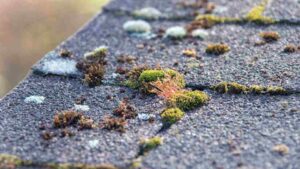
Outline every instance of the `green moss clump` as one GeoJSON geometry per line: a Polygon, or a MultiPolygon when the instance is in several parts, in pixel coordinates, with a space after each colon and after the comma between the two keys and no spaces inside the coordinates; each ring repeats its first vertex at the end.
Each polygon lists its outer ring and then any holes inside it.
{"type": "Polygon", "coordinates": [[[162,69],[136,68],[129,72],[128,79],[129,80],[125,81],[125,85],[129,87],[134,89],[141,88],[141,90],[145,92],[149,92],[151,89],[151,87],[150,83],[153,82],[160,80],[162,81],[163,79],[168,77],[172,79],[171,80],[175,82],[178,87],[183,88],[185,87],[185,83],[184,76],[182,75],[178,72],[174,70],[170,69],[162,69]]]}
{"type": "Polygon", "coordinates": [[[206,53],[211,54],[220,55],[225,53],[229,51],[230,49],[231,48],[227,45],[225,44],[212,44],[208,45],[206,49],[206,53]]]}
{"type": "Polygon", "coordinates": [[[273,19],[269,17],[263,16],[263,14],[265,10],[265,6],[267,5],[268,1],[269,0],[263,0],[263,2],[261,4],[254,7],[249,11],[245,18],[246,21],[250,22],[254,22],[260,24],[271,24],[275,22],[274,19],[273,19]]]}
{"type": "Polygon", "coordinates": [[[247,93],[248,89],[248,87],[237,83],[235,82],[220,82],[220,83],[214,86],[213,87],[214,90],[220,93],[229,93],[234,94],[247,93]]]}
{"type": "Polygon", "coordinates": [[[276,86],[270,86],[268,87],[267,88],[267,93],[268,93],[272,95],[283,95],[288,93],[284,88],[276,86]]]}
{"type": "Polygon", "coordinates": [[[147,83],[148,82],[152,82],[156,81],[165,77],[165,72],[162,70],[147,70],[143,71],[140,75],[139,80],[141,82],[147,83]]]}
{"type": "Polygon", "coordinates": [[[142,155],[150,151],[151,150],[156,148],[162,144],[163,144],[163,138],[156,136],[154,137],[141,140],[140,145],[140,153],[138,154],[142,155]]]}
{"type": "Polygon", "coordinates": [[[174,94],[168,101],[168,105],[170,106],[174,106],[179,108],[182,110],[191,110],[204,104],[208,102],[209,98],[209,97],[205,92],[199,91],[193,91],[183,90],[174,94]]]}
{"type": "Polygon", "coordinates": [[[173,124],[178,121],[183,117],[185,113],[178,108],[167,108],[169,109],[165,109],[161,114],[161,116],[163,123],[168,124],[173,124]]]}
{"type": "Polygon", "coordinates": [[[204,28],[209,28],[216,24],[223,23],[231,23],[238,22],[241,20],[237,18],[223,17],[218,16],[209,14],[205,14],[203,15],[201,14],[197,16],[195,20],[196,21],[200,22],[199,24],[204,28]]]}

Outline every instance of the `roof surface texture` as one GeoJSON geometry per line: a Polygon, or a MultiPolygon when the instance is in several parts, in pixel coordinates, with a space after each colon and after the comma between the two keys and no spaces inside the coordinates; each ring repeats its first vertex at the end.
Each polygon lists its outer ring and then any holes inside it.
{"type": "MultiPolygon", "coordinates": [[[[0,102],[0,168],[13,167],[23,169],[70,167],[74,165],[100,165],[98,168],[171,168],[220,168],[229,169],[236,168],[259,169],[272,168],[277,169],[288,168],[292,169],[300,167],[300,44],[300,3],[296,0],[274,0],[270,1],[250,0],[238,0],[234,1],[218,0],[208,1],[216,6],[210,15],[231,18],[241,18],[239,22],[228,22],[224,21],[204,30],[206,36],[202,39],[190,37],[175,39],[157,35],[162,31],[174,26],[185,27],[199,15],[205,13],[205,7],[185,6],[178,0],[113,0],[105,9],[75,34],[41,59],[25,79],[0,102]],[[160,113],[167,107],[164,99],[153,94],[145,94],[138,90],[127,87],[120,82],[127,77],[115,71],[118,67],[127,70],[140,65],[146,65],[152,68],[158,67],[174,69],[183,74],[186,82],[186,90],[202,90],[210,96],[208,103],[186,112],[183,118],[162,131],[163,124],[160,113]],[[100,46],[107,46],[108,50],[106,58],[105,73],[101,84],[90,88],[82,79],[83,73],[76,69],[76,63],[83,59],[84,54],[100,46]],[[132,12],[145,7],[153,7],[161,12],[161,17],[154,19],[143,19],[151,25],[151,34],[128,34],[123,27],[123,23],[136,19],[132,12]],[[125,132],[104,129],[101,125],[104,119],[113,116],[114,111],[125,98],[138,115],[131,119],[126,119],[125,132]],[[90,129],[81,129],[75,124],[65,128],[54,128],[53,123],[54,115],[67,110],[75,110],[94,120],[94,127],[90,129]],[[256,94],[252,92],[243,92],[238,94],[218,92],[212,87],[224,81],[233,82],[248,86],[255,85],[266,87],[274,86],[282,88],[286,92],[256,94]],[[271,18],[275,22],[268,24],[259,24],[244,19],[251,10],[264,3],[263,17],[271,18]],[[141,155],[141,139],[156,137],[162,138],[164,143],[141,155]],[[206,47],[213,43],[227,44],[231,50],[221,55],[207,54],[206,47]],[[277,41],[264,44],[260,32],[277,32],[280,37],[277,41]],[[118,59],[120,55],[136,57],[133,63],[120,63],[118,59]],[[62,58],[59,54],[62,49],[66,49],[74,54],[72,58],[62,58]],[[195,49],[197,57],[187,57],[182,54],[185,49],[195,49]],[[294,52],[284,52],[284,48],[291,43],[296,46],[294,52]],[[75,136],[61,136],[65,129],[69,131],[75,136]],[[20,159],[21,163],[7,162],[12,158],[20,159]]],[[[89,166],[76,166],[83,169],[89,166]]]]}

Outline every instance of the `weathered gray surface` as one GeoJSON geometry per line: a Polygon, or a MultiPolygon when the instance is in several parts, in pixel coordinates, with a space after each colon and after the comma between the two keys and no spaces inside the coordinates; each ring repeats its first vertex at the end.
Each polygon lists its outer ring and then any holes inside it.
{"type": "Polygon", "coordinates": [[[265,13],[265,15],[276,19],[277,20],[284,20],[290,22],[298,23],[299,25],[300,17],[300,2],[297,0],[272,0],[270,4],[265,13]]]}
{"type": "Polygon", "coordinates": [[[257,169],[272,168],[297,168],[299,165],[299,157],[300,147],[298,146],[300,142],[299,137],[300,130],[299,123],[299,95],[281,96],[225,95],[212,94],[212,98],[208,105],[188,114],[182,121],[171,127],[165,135],[165,144],[157,149],[149,153],[144,159],[143,167],[148,168],[223,168],[227,169],[234,168],[253,168],[257,169]],[[273,145],[284,143],[290,147],[289,155],[283,156],[278,153],[271,151],[273,145]]]}
{"type": "MultiPolygon", "coordinates": [[[[0,114],[1,112],[0,138],[1,142],[0,147],[0,152],[17,155],[24,159],[42,162],[78,162],[94,164],[101,163],[112,163],[121,166],[126,162],[136,156],[138,149],[137,149],[139,140],[143,137],[148,137],[154,135],[160,128],[160,122],[151,123],[137,119],[129,120],[127,132],[123,134],[116,132],[101,129],[85,130],[76,132],[76,128],[71,129],[77,133],[73,138],[66,137],[64,138],[57,137],[50,141],[43,140],[40,135],[43,132],[38,128],[41,121],[52,129],[52,121],[53,117],[56,112],[73,108],[74,104],[74,100],[80,96],[85,96],[88,100],[84,103],[90,106],[90,111],[83,114],[92,117],[97,123],[105,116],[112,115],[112,110],[116,108],[121,100],[126,97],[129,97],[139,113],[147,113],[156,114],[160,113],[162,106],[158,101],[152,97],[142,97],[137,93],[124,88],[125,92],[120,92],[121,87],[115,87],[103,86],[95,88],[89,88],[85,86],[77,79],[71,79],[60,77],[44,77],[33,75],[19,85],[12,94],[2,100],[0,114]],[[39,105],[32,103],[24,103],[24,98],[31,95],[42,95],[46,97],[45,102],[39,105]],[[92,140],[99,140],[99,144],[95,147],[90,147],[88,142],[92,140]],[[108,94],[113,99],[107,99],[108,94]]],[[[57,129],[52,130],[59,133],[57,129]]]]}
{"type": "MultiPolygon", "coordinates": [[[[290,43],[299,44],[300,34],[300,26],[281,24],[269,26],[258,26],[253,24],[235,25],[217,25],[207,30],[210,35],[204,41],[188,38],[176,41],[164,38],[145,39],[130,36],[122,28],[123,23],[134,18],[124,13],[118,15],[118,10],[129,11],[143,7],[150,6],[157,7],[163,12],[174,12],[175,1],[150,0],[145,1],[137,0],[116,0],[106,7],[105,12],[97,16],[81,30],[53,51],[58,52],[63,47],[73,52],[76,60],[80,59],[84,54],[103,44],[109,47],[105,79],[105,84],[91,89],[81,82],[80,77],[70,78],[59,76],[32,74],[13,91],[0,102],[0,153],[7,153],[17,155],[25,159],[31,160],[57,162],[110,163],[123,167],[138,153],[138,142],[140,138],[155,136],[162,125],[158,115],[164,107],[163,102],[155,96],[144,96],[130,89],[116,86],[117,78],[115,72],[117,66],[131,68],[135,65],[146,64],[154,67],[159,63],[162,67],[173,68],[184,74],[188,84],[200,87],[207,87],[222,81],[233,81],[248,85],[252,84],[281,86],[299,93],[300,89],[300,53],[287,54],[282,52],[284,46],[290,43]],[[56,138],[50,141],[45,141],[40,137],[39,122],[43,121],[51,126],[53,115],[58,111],[69,109],[74,106],[74,100],[81,95],[87,96],[86,104],[90,106],[90,111],[84,113],[98,122],[106,115],[112,114],[113,110],[124,97],[129,97],[131,103],[137,107],[139,113],[149,113],[157,115],[153,124],[137,119],[130,120],[125,134],[98,129],[80,131],[72,138],[56,138]],[[278,31],[281,37],[279,41],[261,46],[254,46],[255,41],[259,38],[258,34],[264,31],[278,31]],[[227,43],[231,48],[230,52],[219,56],[209,55],[204,52],[208,43],[227,43]],[[134,65],[116,63],[119,54],[127,54],[139,57],[134,65]],[[24,99],[31,95],[41,95],[46,97],[45,103],[39,105],[26,103],[24,99]],[[183,49],[194,48],[199,52],[196,60],[181,55],[183,49]],[[99,146],[92,148],[88,147],[89,140],[99,140],[99,146]],[[111,100],[107,99],[107,95],[114,96],[111,100]],[[144,44],[144,48],[136,47],[144,44]],[[179,65],[174,67],[176,61],[179,65]]],[[[208,104],[192,112],[187,112],[186,116],[169,130],[160,134],[166,139],[164,144],[144,157],[143,168],[216,168],[220,167],[229,168],[245,167],[252,168],[296,168],[299,164],[299,153],[300,123],[299,104],[300,96],[296,94],[285,96],[255,95],[219,95],[208,90],[212,98],[208,104]],[[271,151],[273,146],[282,143],[288,145],[291,152],[285,156],[281,156],[271,151]],[[232,140],[231,145],[227,142],[232,140]]],[[[229,9],[220,16],[242,16],[260,1],[222,1],[216,0],[216,4],[229,9]]],[[[186,19],[178,21],[171,20],[149,21],[155,34],[160,28],[165,29],[172,26],[184,26],[191,21],[186,19]]],[[[296,6],[288,4],[281,4],[289,11],[293,11],[296,6]]],[[[190,9],[179,9],[175,11],[186,16],[190,9]]],[[[271,10],[280,7],[275,0],[269,6],[271,10]]],[[[297,14],[292,12],[290,16],[282,19],[297,18],[297,14]]],[[[39,69],[40,63],[35,68],[39,69]]]]}

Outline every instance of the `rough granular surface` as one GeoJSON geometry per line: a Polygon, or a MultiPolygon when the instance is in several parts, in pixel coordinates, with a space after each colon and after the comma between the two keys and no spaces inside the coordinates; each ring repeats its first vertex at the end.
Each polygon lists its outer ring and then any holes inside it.
{"type": "MultiPolygon", "coordinates": [[[[66,41],[51,51],[38,62],[25,80],[0,101],[0,165],[23,169],[52,168],[78,164],[92,165],[107,164],[120,168],[201,168],[205,169],[210,168],[251,168],[265,169],[298,168],[300,153],[300,101],[300,40],[299,3],[295,0],[290,0],[285,3],[279,0],[265,1],[254,0],[238,1],[213,0],[214,9],[207,13],[208,4],[201,1],[159,0],[113,0],[104,10],[66,41]],[[159,115],[169,106],[166,92],[158,96],[138,89],[127,87],[128,73],[132,68],[147,65],[148,69],[174,69],[184,76],[186,87],[179,90],[202,90],[209,95],[209,100],[204,104],[194,106],[193,110],[185,111],[183,118],[166,127],[159,115]],[[127,21],[137,20],[133,11],[148,7],[155,8],[163,15],[156,19],[145,20],[152,29],[143,33],[129,32],[122,27],[127,21]],[[54,117],[58,112],[79,111],[86,121],[92,122],[90,129],[83,129],[75,119],[63,129],[53,126],[54,117]],[[198,14],[207,14],[215,22],[208,28],[196,27],[205,38],[196,38],[186,29],[194,20],[198,14]],[[243,91],[235,93],[218,93],[214,87],[221,82],[231,82],[251,88],[255,84],[257,90],[261,87],[266,91],[258,92],[243,91]],[[264,10],[258,16],[271,18],[273,22],[268,24],[246,20],[245,16],[254,8],[265,3],[264,10]],[[107,46],[104,59],[94,58],[97,62],[91,64],[85,58],[87,52],[92,52],[99,46],[107,46]],[[86,82],[87,72],[78,69],[78,62],[92,67],[88,78],[98,78],[102,81],[97,86],[89,87],[86,82]],[[113,112],[118,107],[121,114],[125,112],[120,105],[125,102],[130,105],[130,110],[134,115],[123,119],[113,112]],[[24,164],[1,164],[5,155],[12,155],[22,160],[24,164]],[[225,52],[207,52],[207,47],[216,44],[229,47],[225,52]],[[275,40],[269,41],[261,37],[261,33],[279,35],[275,40]],[[59,55],[62,48],[73,53],[72,58],[64,58],[59,55]],[[295,52],[288,53],[283,51],[287,45],[295,45],[295,52]],[[105,69],[103,77],[92,77],[97,75],[97,66],[105,69]],[[172,39],[165,34],[166,29],[173,27],[172,39]],[[192,56],[183,55],[184,51],[194,51],[192,56]],[[141,147],[141,140],[151,140],[141,147]],[[160,140],[159,145],[154,140],[160,140]],[[147,149],[147,153],[141,151],[147,149]],[[221,22],[219,17],[224,18],[221,22]]],[[[141,86],[140,81],[136,78],[134,82],[141,86]]],[[[160,84],[168,80],[159,78],[160,84]]]]}

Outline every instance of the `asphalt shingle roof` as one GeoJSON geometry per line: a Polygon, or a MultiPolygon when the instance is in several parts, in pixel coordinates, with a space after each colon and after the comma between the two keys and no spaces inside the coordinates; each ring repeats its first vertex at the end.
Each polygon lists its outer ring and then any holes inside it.
{"type": "MultiPolygon", "coordinates": [[[[103,13],[99,14],[75,34],[52,51],[57,55],[61,49],[67,49],[73,52],[75,62],[81,59],[85,53],[91,51],[95,48],[102,45],[108,46],[109,50],[107,58],[106,71],[102,85],[91,88],[82,82],[80,73],[61,75],[44,75],[40,74],[44,64],[50,60],[48,55],[33,67],[34,71],[29,73],[28,77],[0,101],[0,153],[15,155],[25,160],[31,160],[39,162],[72,163],[78,162],[92,164],[109,163],[125,169],[137,155],[139,151],[139,139],[158,135],[164,138],[164,144],[142,156],[141,168],[282,168],[297,168],[300,151],[299,147],[300,129],[299,98],[300,84],[300,52],[290,53],[284,53],[283,49],[288,44],[299,45],[300,33],[300,27],[296,24],[279,23],[272,25],[259,25],[251,23],[235,24],[219,24],[207,30],[209,36],[203,40],[192,38],[187,38],[176,40],[160,37],[149,39],[131,36],[122,29],[124,22],[135,19],[129,13],[136,9],[147,7],[155,7],[171,16],[180,15],[185,17],[179,20],[169,19],[148,21],[154,33],[172,26],[186,26],[190,21],[194,10],[179,7],[175,0],[114,0],[106,7],[103,13]],[[204,89],[211,98],[209,103],[193,111],[188,111],[182,120],[173,125],[167,130],[160,132],[162,125],[159,115],[165,107],[164,102],[154,95],[146,96],[135,90],[120,86],[118,82],[122,76],[115,73],[117,67],[121,66],[129,69],[140,64],[146,64],[154,68],[158,64],[162,67],[175,69],[184,74],[186,80],[189,87],[204,89]],[[83,113],[98,123],[112,112],[124,98],[129,98],[130,103],[136,107],[138,115],[153,114],[155,119],[153,123],[137,118],[128,120],[125,133],[121,133],[98,128],[90,130],[77,131],[74,127],[70,129],[77,134],[73,137],[57,137],[47,141],[42,139],[39,127],[41,123],[51,127],[53,118],[56,112],[74,108],[75,100],[82,95],[87,99],[84,104],[89,106],[90,110],[83,113]],[[237,82],[245,85],[280,86],[294,93],[288,95],[218,94],[208,88],[222,81],[228,81],[237,82]],[[266,31],[277,31],[280,35],[280,39],[276,42],[266,44],[262,46],[254,46],[255,42],[260,41],[259,33],[266,31]],[[204,53],[208,44],[226,42],[230,47],[230,51],[222,55],[211,55],[204,53]],[[117,57],[123,54],[131,55],[137,57],[137,61],[133,64],[121,64],[117,62],[117,57]],[[278,144],[286,144],[290,149],[289,153],[284,156],[272,151],[272,147],[278,144]],[[23,100],[31,95],[44,96],[45,100],[42,104],[27,103],[23,100]],[[197,49],[197,57],[192,59],[182,55],[183,49],[197,49]],[[178,66],[173,65],[177,62],[178,66]]],[[[282,3],[278,0],[274,0],[267,5],[265,14],[277,20],[289,20],[297,23],[299,3],[293,0],[289,3],[282,3]]],[[[242,17],[252,8],[261,2],[257,0],[233,1],[214,0],[217,9],[222,8],[222,14],[214,13],[221,16],[242,17]]],[[[55,133],[59,130],[50,129],[55,133]]]]}

